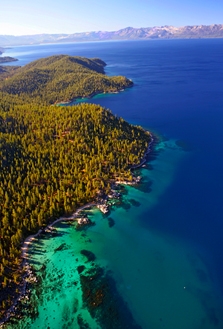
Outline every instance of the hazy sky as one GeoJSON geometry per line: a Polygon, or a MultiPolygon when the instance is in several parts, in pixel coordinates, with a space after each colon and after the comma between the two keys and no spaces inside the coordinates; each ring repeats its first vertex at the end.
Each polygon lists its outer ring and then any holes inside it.
{"type": "Polygon", "coordinates": [[[93,31],[103,30],[112,31],[130,26],[135,27],[145,27],[167,25],[179,26],[192,25],[200,25],[223,24],[223,0],[127,0],[58,0],[0,0],[0,35],[6,34],[17,35],[44,33],[69,33],[93,31]]]}

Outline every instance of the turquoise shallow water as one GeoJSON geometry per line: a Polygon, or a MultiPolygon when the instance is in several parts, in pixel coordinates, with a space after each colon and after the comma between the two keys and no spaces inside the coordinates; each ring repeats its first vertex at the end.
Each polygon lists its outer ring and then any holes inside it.
{"type": "Polygon", "coordinates": [[[150,210],[158,204],[160,198],[168,189],[174,180],[178,166],[191,154],[176,145],[175,139],[158,143],[152,153],[146,168],[139,169],[143,179],[141,184],[137,186],[125,186],[121,205],[112,207],[110,214],[105,216],[96,208],[85,211],[96,224],[85,231],[76,231],[74,224],[68,224],[63,222],[56,224],[58,236],[50,238],[46,236],[35,241],[30,248],[30,263],[36,270],[37,278],[40,274],[43,280],[39,282],[37,291],[33,289],[31,295],[32,302],[38,311],[38,315],[33,320],[29,314],[10,327],[23,329],[28,328],[80,328],[80,318],[84,321],[87,328],[102,328],[92,317],[83,301],[79,274],[77,268],[84,265],[87,269],[97,265],[105,269],[115,280],[117,289],[121,297],[127,304],[136,322],[144,329],[150,328],[181,329],[219,329],[223,327],[223,321],[221,313],[222,299],[216,288],[217,283],[214,271],[210,272],[210,265],[201,250],[182,240],[168,234],[163,234],[150,227],[150,210]],[[82,249],[91,251],[96,257],[95,261],[91,262],[81,253],[82,249]],[[113,218],[114,226],[109,227],[109,218],[113,218]]]}

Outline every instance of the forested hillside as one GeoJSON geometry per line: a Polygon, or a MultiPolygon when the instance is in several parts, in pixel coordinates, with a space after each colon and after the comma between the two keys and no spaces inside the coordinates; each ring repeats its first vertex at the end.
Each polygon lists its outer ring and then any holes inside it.
{"type": "Polygon", "coordinates": [[[8,78],[9,78],[9,76],[15,73],[15,71],[19,69],[21,67],[17,66],[5,66],[1,65],[3,66],[0,65],[0,81],[2,81],[8,78]]]}
{"type": "Polygon", "coordinates": [[[105,64],[102,60],[60,55],[37,60],[23,67],[11,66],[0,66],[0,312],[0,317],[4,316],[5,311],[19,294],[21,287],[22,270],[21,247],[26,237],[44,227],[50,222],[62,215],[70,214],[87,202],[96,200],[100,195],[108,193],[111,183],[118,179],[131,179],[130,167],[140,161],[147,147],[150,137],[143,129],[129,124],[98,105],[84,104],[73,106],[52,106],[52,103],[65,101],[80,97],[85,97],[94,93],[114,91],[133,85],[131,81],[123,77],[107,77],[104,73],[105,64]]]}
{"type": "Polygon", "coordinates": [[[147,147],[150,137],[143,129],[129,124],[121,118],[117,118],[108,110],[104,109],[97,105],[85,104],[67,107],[35,105],[28,104],[18,105],[23,102],[17,97],[1,94],[0,99],[0,219],[0,304],[3,311],[12,304],[12,296],[15,297],[21,278],[20,258],[22,241],[29,235],[35,232],[63,214],[69,214],[82,205],[97,198],[99,194],[108,192],[112,181],[121,178],[131,179],[130,165],[139,163],[147,147]]]}
{"type": "MultiPolygon", "coordinates": [[[[23,67],[18,68],[4,74],[1,79],[1,73],[0,76],[0,90],[8,94],[22,96],[23,101],[30,103],[34,101],[45,105],[50,104],[64,102],[68,102],[73,99],[87,97],[91,96],[97,93],[110,92],[115,92],[123,88],[129,87],[133,85],[132,81],[121,76],[109,77],[104,74],[104,67],[106,64],[101,60],[97,58],[93,59],[89,59],[81,57],[75,57],[64,55],[57,55],[35,61],[23,67]]],[[[3,65],[0,69],[4,69],[3,65]]]]}

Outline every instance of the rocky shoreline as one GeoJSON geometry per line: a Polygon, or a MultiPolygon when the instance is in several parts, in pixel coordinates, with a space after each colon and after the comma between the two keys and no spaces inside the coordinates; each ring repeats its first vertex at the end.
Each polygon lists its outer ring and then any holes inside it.
{"type": "MultiPolygon", "coordinates": [[[[22,267],[25,272],[22,276],[21,291],[19,295],[16,299],[11,307],[7,311],[4,318],[0,322],[0,329],[4,328],[4,324],[8,321],[10,317],[15,316],[17,309],[17,304],[21,301],[27,299],[30,292],[27,288],[27,283],[33,283],[38,281],[32,270],[28,262],[28,249],[30,244],[35,238],[40,236],[40,234],[48,232],[52,233],[54,229],[53,226],[57,223],[63,221],[77,221],[77,226],[79,229],[86,226],[92,225],[92,222],[85,216],[79,217],[79,213],[85,209],[92,207],[97,207],[103,214],[107,214],[109,211],[110,205],[107,203],[108,199],[118,199],[121,197],[121,193],[117,192],[115,188],[119,185],[132,185],[139,184],[141,180],[141,176],[135,176],[132,171],[132,180],[130,181],[125,180],[121,181],[116,181],[112,183],[111,189],[108,195],[103,197],[97,202],[92,202],[85,205],[79,208],[69,217],[61,217],[51,223],[44,229],[40,229],[37,233],[26,238],[21,249],[22,253],[21,258],[23,258],[22,267]]],[[[131,167],[130,170],[134,170],[144,165],[151,150],[151,146],[154,140],[150,132],[151,140],[143,157],[139,164],[131,167]]]]}

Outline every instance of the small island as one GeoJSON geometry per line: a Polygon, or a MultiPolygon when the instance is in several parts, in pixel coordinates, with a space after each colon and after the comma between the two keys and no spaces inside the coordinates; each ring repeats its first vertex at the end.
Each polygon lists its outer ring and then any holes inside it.
{"type": "MultiPolygon", "coordinates": [[[[0,57],[0,64],[5,63],[11,62],[18,61],[18,59],[7,56],[3,57],[0,57]]],[[[1,55],[1,51],[0,53],[1,55]]]]}

